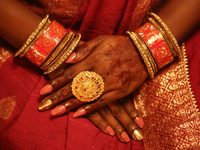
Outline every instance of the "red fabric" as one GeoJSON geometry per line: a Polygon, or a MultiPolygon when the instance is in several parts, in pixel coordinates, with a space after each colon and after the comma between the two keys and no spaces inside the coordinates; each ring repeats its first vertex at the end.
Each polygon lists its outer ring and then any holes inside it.
{"type": "MultiPolygon", "coordinates": [[[[0,119],[0,148],[4,150],[29,150],[33,149],[42,150],[92,150],[90,149],[99,150],[119,150],[130,149],[139,150],[144,149],[142,141],[138,142],[133,140],[129,143],[121,143],[116,137],[112,137],[101,132],[91,123],[85,118],[81,118],[75,119],[72,117],[72,113],[61,117],[51,117],[50,110],[41,113],[37,109],[42,98],[39,94],[40,89],[44,85],[46,81],[39,69],[26,59],[22,59],[10,57],[7,61],[2,64],[0,68],[0,100],[14,95],[16,99],[16,105],[10,118],[6,120],[0,119]]],[[[108,0],[86,0],[79,12],[70,26],[71,30],[81,32],[83,41],[87,41],[103,34],[124,34],[127,29],[128,23],[133,13],[137,1],[131,0],[118,1],[108,0]]],[[[199,31],[187,44],[187,52],[189,52],[189,60],[191,64],[200,64],[198,58],[200,54],[197,57],[198,50],[198,40],[200,37],[199,31]],[[193,60],[196,56],[198,60],[193,60]]],[[[197,91],[197,96],[200,87],[198,71],[194,65],[190,66],[192,83],[193,89],[197,91]],[[195,75],[193,79],[193,74],[195,75]]]]}

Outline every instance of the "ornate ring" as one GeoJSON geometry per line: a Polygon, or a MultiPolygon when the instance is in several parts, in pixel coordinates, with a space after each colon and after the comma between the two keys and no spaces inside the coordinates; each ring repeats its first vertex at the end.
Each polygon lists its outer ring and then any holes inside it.
{"type": "Polygon", "coordinates": [[[94,72],[86,71],[84,71],[80,73],[73,79],[72,86],[72,92],[75,97],[79,100],[83,102],[88,102],[92,101],[96,99],[101,95],[104,90],[104,83],[102,77],[94,72]]]}

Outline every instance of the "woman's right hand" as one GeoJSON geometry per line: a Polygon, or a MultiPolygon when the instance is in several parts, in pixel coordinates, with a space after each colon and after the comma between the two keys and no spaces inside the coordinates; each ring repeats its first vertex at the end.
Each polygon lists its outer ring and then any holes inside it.
{"type": "Polygon", "coordinates": [[[86,116],[89,120],[103,132],[112,136],[116,136],[121,142],[129,142],[130,140],[129,136],[135,140],[142,140],[143,138],[142,134],[141,129],[144,125],[144,123],[141,117],[140,118],[138,112],[135,108],[132,99],[128,96],[125,97],[119,100],[112,102],[106,106],[91,114],[86,116]]]}

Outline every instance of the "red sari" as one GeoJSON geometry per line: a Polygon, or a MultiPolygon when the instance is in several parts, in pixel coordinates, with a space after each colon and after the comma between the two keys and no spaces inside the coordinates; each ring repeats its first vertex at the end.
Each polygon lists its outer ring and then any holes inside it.
{"type": "MultiPolygon", "coordinates": [[[[74,119],[71,112],[67,115],[59,117],[50,117],[50,110],[41,113],[37,109],[39,104],[43,97],[38,94],[40,90],[47,80],[43,75],[41,70],[39,69],[26,59],[14,58],[12,52],[13,48],[7,44],[2,40],[0,44],[0,99],[0,148],[8,150],[18,149],[22,150],[31,149],[49,149],[86,150],[93,149],[97,150],[104,149],[114,150],[121,149],[175,149],[188,148],[199,149],[200,134],[199,115],[194,103],[185,69],[185,65],[184,56],[170,65],[166,67],[152,80],[147,80],[138,90],[134,92],[135,98],[135,103],[144,120],[145,124],[143,129],[144,141],[135,141],[133,140],[129,143],[120,143],[117,138],[106,135],[100,131],[91,123],[85,118],[74,119]]],[[[140,26],[143,18],[148,10],[155,6],[156,0],[153,4],[150,0],[126,0],[122,1],[112,0],[84,0],[86,1],[78,0],[73,1],[69,0],[60,1],[54,0],[41,0],[41,3],[37,5],[28,5],[34,11],[43,16],[50,14],[51,19],[55,19],[67,28],[75,32],[82,33],[82,41],[88,41],[100,35],[111,34],[124,34],[128,30],[133,30],[140,26]]],[[[187,40],[186,45],[192,89],[194,93],[197,103],[200,103],[199,82],[200,62],[199,45],[200,31],[196,33],[187,40]]]]}

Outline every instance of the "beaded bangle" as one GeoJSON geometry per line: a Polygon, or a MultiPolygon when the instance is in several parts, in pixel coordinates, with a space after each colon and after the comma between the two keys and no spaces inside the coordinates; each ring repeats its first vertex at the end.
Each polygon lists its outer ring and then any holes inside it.
{"type": "Polygon", "coordinates": [[[128,30],[127,33],[131,38],[133,42],[137,48],[145,64],[147,68],[147,70],[151,78],[155,77],[154,76],[154,73],[151,63],[150,63],[148,58],[144,51],[143,50],[139,42],[138,42],[136,34],[134,32],[130,33],[128,30]]]}
{"type": "Polygon", "coordinates": [[[154,74],[158,72],[158,67],[155,60],[152,55],[150,51],[145,43],[139,35],[135,32],[136,33],[134,33],[137,38],[138,41],[141,46],[149,61],[152,67],[154,74]]]}
{"type": "Polygon", "coordinates": [[[173,55],[174,58],[176,55],[176,51],[175,53],[174,48],[170,41],[163,30],[162,29],[155,21],[153,18],[148,18],[148,19],[159,32],[162,36],[166,42],[171,51],[173,55]]]}
{"type": "Polygon", "coordinates": [[[69,41],[71,38],[73,34],[72,32],[71,32],[67,34],[59,44],[54,50],[46,59],[42,64],[40,68],[44,70],[46,70],[51,63],[57,58],[63,49],[66,44],[70,42],[69,41]]]}
{"type": "Polygon", "coordinates": [[[178,56],[182,53],[181,52],[180,46],[179,46],[177,41],[167,26],[161,19],[159,16],[153,13],[150,13],[151,16],[156,20],[159,25],[164,31],[172,44],[178,56]]]}
{"type": "Polygon", "coordinates": [[[37,28],[36,28],[34,32],[32,32],[32,33],[27,40],[19,50],[15,53],[15,57],[19,56],[20,54],[24,52],[29,45],[33,40],[39,33],[44,26],[47,22],[49,17],[49,15],[47,15],[40,23],[37,28]]]}
{"type": "Polygon", "coordinates": [[[31,61],[38,66],[40,66],[48,56],[54,49],[62,39],[65,35],[67,32],[67,30],[65,28],[55,21],[52,21],[52,22],[48,27],[42,34],[42,35],[34,40],[33,44],[30,49],[26,55],[26,59],[27,58],[31,61]]]}
{"type": "Polygon", "coordinates": [[[158,66],[158,69],[160,69],[174,60],[174,58],[171,51],[168,46],[166,42],[162,36],[159,32],[152,24],[148,22],[141,27],[136,30],[136,31],[144,41],[148,47],[152,54],[154,58],[155,59],[158,66]]]}
{"type": "Polygon", "coordinates": [[[53,64],[49,69],[48,67],[48,70],[43,73],[46,74],[47,74],[52,72],[60,66],[69,56],[73,51],[78,44],[81,38],[81,33],[80,35],[79,33],[75,35],[75,40],[74,38],[71,45],[70,43],[70,45],[64,53],[58,60],[57,62],[53,64]]]}

